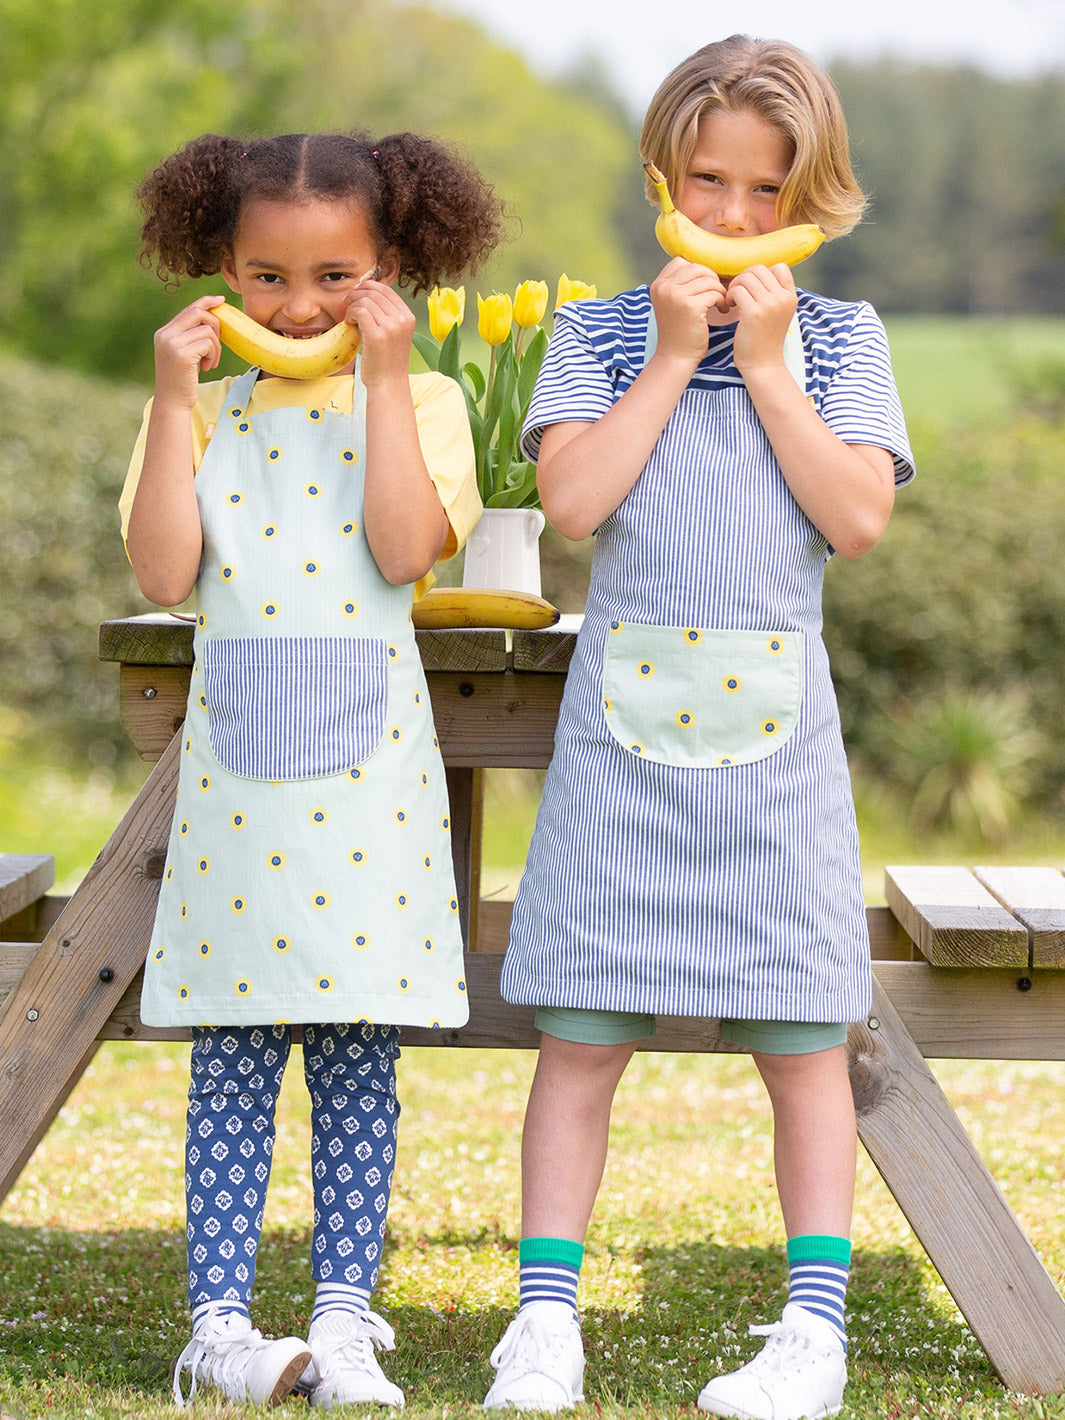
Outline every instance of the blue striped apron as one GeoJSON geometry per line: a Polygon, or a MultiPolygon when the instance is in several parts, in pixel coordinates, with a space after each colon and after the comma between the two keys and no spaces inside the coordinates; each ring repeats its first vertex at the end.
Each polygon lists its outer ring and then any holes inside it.
{"type": "Polygon", "coordinates": [[[586,612],[566,684],[552,760],[514,912],[501,986],[506,1000],[542,1005],[718,1017],[837,1022],[859,1020],[869,1008],[871,975],[853,803],[822,628],[821,589],[829,547],[793,499],[743,385],[687,389],[631,492],[597,532],[586,612]]]}
{"type": "Polygon", "coordinates": [[[194,481],[205,543],[197,587],[198,617],[176,809],[142,995],[142,1019],[152,1025],[367,1021],[384,1024],[462,1025],[468,1017],[444,775],[410,616],[412,588],[391,586],[377,570],[362,528],[365,390],[356,370],[352,412],[294,406],[248,415],[257,370],[235,382],[194,481]]]}

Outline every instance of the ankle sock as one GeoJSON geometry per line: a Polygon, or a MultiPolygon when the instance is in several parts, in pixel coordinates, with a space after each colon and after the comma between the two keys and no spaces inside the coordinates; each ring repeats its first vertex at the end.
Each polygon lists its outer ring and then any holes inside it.
{"type": "Polygon", "coordinates": [[[566,1302],[576,1314],[579,1276],[584,1250],[583,1245],[570,1240],[538,1237],[522,1239],[519,1246],[519,1269],[520,1307],[532,1302],[548,1300],[566,1302]]]}
{"type": "Polygon", "coordinates": [[[367,1290],[347,1284],[320,1281],[317,1285],[311,1320],[312,1325],[326,1315],[335,1314],[359,1314],[367,1312],[370,1307],[371,1293],[367,1290]]]}
{"type": "Polygon", "coordinates": [[[797,1305],[827,1321],[835,1328],[846,1351],[845,1302],[851,1256],[851,1244],[848,1239],[827,1235],[803,1235],[788,1239],[787,1250],[790,1278],[788,1301],[797,1305]]]}
{"type": "Polygon", "coordinates": [[[210,1311],[221,1318],[233,1314],[238,1314],[250,1320],[248,1308],[243,1302],[234,1300],[219,1300],[199,1304],[192,1308],[191,1315],[194,1334],[210,1311]]]}

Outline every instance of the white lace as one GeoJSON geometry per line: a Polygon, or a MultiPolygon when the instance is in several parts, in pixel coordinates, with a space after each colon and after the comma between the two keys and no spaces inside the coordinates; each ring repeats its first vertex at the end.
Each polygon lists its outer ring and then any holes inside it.
{"type": "Polygon", "coordinates": [[[551,1375],[565,1357],[567,1337],[564,1331],[545,1325],[543,1319],[535,1314],[520,1311],[490,1356],[490,1364],[498,1370],[525,1365],[521,1374],[532,1372],[551,1375]]]}
{"type": "Polygon", "coordinates": [[[339,1372],[352,1371],[366,1371],[376,1376],[380,1371],[374,1352],[374,1348],[392,1351],[395,1345],[395,1330],[382,1317],[371,1311],[344,1316],[345,1326],[323,1328],[315,1334],[312,1350],[316,1367],[321,1381],[339,1372]]]}
{"type": "Polygon", "coordinates": [[[197,1325],[192,1338],[177,1359],[173,1379],[173,1399],[180,1408],[191,1404],[196,1395],[199,1375],[209,1379],[229,1395],[229,1386],[244,1385],[244,1375],[251,1352],[265,1343],[260,1331],[252,1327],[249,1317],[238,1312],[220,1313],[212,1307],[197,1325]],[[181,1375],[186,1368],[191,1372],[192,1380],[188,1398],[182,1396],[181,1375]]]}
{"type": "Polygon", "coordinates": [[[742,1368],[747,1374],[756,1375],[762,1372],[782,1377],[790,1369],[800,1368],[818,1356],[827,1354],[824,1349],[816,1344],[810,1336],[778,1320],[773,1323],[749,1326],[749,1333],[753,1336],[766,1336],[770,1338],[761,1352],[742,1368]]]}

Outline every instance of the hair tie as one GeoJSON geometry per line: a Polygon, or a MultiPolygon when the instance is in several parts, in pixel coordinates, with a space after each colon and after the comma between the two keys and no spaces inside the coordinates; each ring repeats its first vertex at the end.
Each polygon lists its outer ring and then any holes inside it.
{"type": "Polygon", "coordinates": [[[379,163],[379,153],[376,149],[372,151],[372,157],[374,161],[379,163]]]}

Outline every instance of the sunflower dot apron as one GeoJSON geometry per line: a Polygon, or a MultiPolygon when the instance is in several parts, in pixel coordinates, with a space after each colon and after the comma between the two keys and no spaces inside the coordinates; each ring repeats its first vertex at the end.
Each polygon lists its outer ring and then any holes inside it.
{"type": "Polygon", "coordinates": [[[199,609],[176,808],[142,995],[142,1019],[151,1026],[336,1021],[458,1026],[468,1019],[445,779],[410,616],[411,588],[391,586],[379,573],[362,530],[365,391],[356,369],[352,413],[290,407],[247,415],[257,370],[234,383],[194,482],[205,541],[197,588],[199,609]]]}

